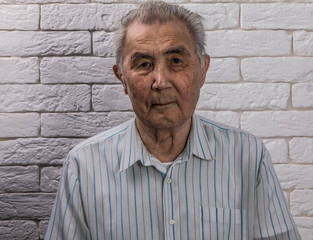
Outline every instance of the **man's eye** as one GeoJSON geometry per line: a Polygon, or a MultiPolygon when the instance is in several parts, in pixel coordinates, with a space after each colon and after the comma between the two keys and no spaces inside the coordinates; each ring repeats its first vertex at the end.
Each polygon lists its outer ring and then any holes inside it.
{"type": "Polygon", "coordinates": [[[139,68],[150,68],[152,66],[151,63],[147,62],[145,62],[141,64],[140,63],[139,68]]]}
{"type": "Polygon", "coordinates": [[[173,58],[172,61],[173,64],[178,64],[182,63],[182,60],[178,58],[173,58]]]}

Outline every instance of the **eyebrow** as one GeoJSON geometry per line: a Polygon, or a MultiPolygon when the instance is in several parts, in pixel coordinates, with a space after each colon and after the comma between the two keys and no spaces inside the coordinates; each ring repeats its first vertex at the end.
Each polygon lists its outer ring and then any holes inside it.
{"type": "MultiPolygon", "coordinates": [[[[190,56],[190,54],[188,50],[183,46],[179,46],[177,47],[171,48],[167,50],[163,53],[163,55],[178,54],[188,56],[190,56]]],[[[141,59],[148,59],[152,60],[153,58],[152,56],[146,53],[140,52],[136,52],[132,54],[130,60],[131,58],[131,63],[135,63],[139,61],[141,59]]]]}
{"type": "Polygon", "coordinates": [[[140,59],[152,59],[152,56],[148,55],[149,54],[138,52],[136,52],[132,54],[131,57],[131,62],[136,62],[140,59]]]}

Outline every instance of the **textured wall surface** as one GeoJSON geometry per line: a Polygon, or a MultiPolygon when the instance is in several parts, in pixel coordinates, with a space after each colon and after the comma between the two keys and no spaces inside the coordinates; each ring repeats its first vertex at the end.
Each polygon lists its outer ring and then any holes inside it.
{"type": "MultiPolygon", "coordinates": [[[[110,69],[114,62],[113,35],[122,14],[135,7],[140,0],[0,0],[0,239],[39,239],[43,238],[55,197],[62,164],[69,150],[83,139],[125,121],[133,116],[128,98],[123,93],[122,88],[110,69]]],[[[213,58],[196,112],[215,120],[238,127],[262,137],[271,153],[282,186],[286,194],[290,208],[304,240],[313,240],[313,0],[288,1],[280,0],[171,0],[201,14],[204,18],[207,37],[207,51],[213,58]]]]}

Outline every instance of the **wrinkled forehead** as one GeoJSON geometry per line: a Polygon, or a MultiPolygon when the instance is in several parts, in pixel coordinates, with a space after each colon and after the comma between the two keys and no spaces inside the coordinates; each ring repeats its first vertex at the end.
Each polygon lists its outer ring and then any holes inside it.
{"type": "Polygon", "coordinates": [[[196,53],[196,47],[194,39],[191,34],[186,24],[180,21],[170,21],[163,23],[157,21],[151,24],[145,24],[139,21],[136,21],[129,25],[125,34],[124,51],[125,54],[131,48],[143,46],[154,48],[160,47],[161,48],[170,48],[176,45],[184,46],[191,51],[196,53]]]}

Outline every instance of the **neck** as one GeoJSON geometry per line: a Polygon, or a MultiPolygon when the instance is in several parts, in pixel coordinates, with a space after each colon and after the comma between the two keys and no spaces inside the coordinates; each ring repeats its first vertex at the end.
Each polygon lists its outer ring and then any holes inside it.
{"type": "Polygon", "coordinates": [[[185,148],[191,127],[191,118],[182,124],[173,128],[160,129],[156,129],[145,125],[136,118],[136,126],[143,142],[147,150],[162,162],[169,162],[174,161],[185,148]]]}

